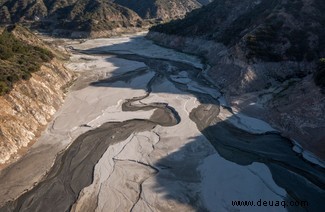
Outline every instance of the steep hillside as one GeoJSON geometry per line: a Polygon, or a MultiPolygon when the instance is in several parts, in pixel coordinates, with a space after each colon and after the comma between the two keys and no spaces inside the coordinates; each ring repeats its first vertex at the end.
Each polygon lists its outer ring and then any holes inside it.
{"type": "Polygon", "coordinates": [[[1,90],[0,103],[0,164],[1,164],[17,156],[18,151],[27,146],[38,137],[40,132],[45,126],[62,103],[64,98],[65,86],[72,80],[73,76],[64,67],[62,63],[57,57],[58,53],[50,47],[45,44],[29,31],[21,27],[17,26],[1,30],[0,41],[1,56],[0,61],[0,86],[1,90]]]}
{"type": "Polygon", "coordinates": [[[195,0],[177,0],[173,1],[165,0],[115,0],[114,2],[121,5],[131,9],[136,12],[140,16],[145,19],[157,19],[168,20],[177,18],[184,17],[186,13],[200,7],[202,5],[195,0]]]}
{"type": "Polygon", "coordinates": [[[80,0],[68,8],[65,8],[64,12],[60,11],[59,16],[58,22],[55,28],[57,28],[72,31],[70,30],[85,32],[92,32],[111,31],[115,29],[122,28],[141,27],[142,22],[140,17],[134,12],[126,8],[110,2],[103,0],[80,0]]]}
{"type": "Polygon", "coordinates": [[[325,1],[319,0],[297,0],[293,1],[277,0],[267,0],[255,1],[245,0],[241,1],[237,0],[217,0],[207,6],[190,14],[183,20],[178,20],[167,24],[154,27],[150,30],[154,31],[183,36],[194,36],[222,43],[229,47],[236,47],[248,59],[258,58],[267,61],[273,61],[294,60],[299,61],[306,60],[310,61],[325,56],[325,43],[323,37],[325,37],[325,16],[323,12],[325,8],[325,1]]]}
{"type": "Polygon", "coordinates": [[[46,5],[48,12],[48,14],[52,15],[53,14],[57,12],[60,12],[61,9],[62,13],[65,9],[66,8],[75,4],[78,0],[43,0],[45,5],[46,5]]]}
{"type": "Polygon", "coordinates": [[[25,22],[32,24],[34,28],[45,30],[49,32],[54,32],[54,34],[68,36],[89,36],[93,32],[112,31],[121,28],[134,28],[142,26],[142,20],[136,13],[124,7],[105,0],[38,0],[5,0],[0,5],[0,23],[6,24],[7,23],[25,22]]]}
{"type": "Polygon", "coordinates": [[[147,26],[152,23],[141,19],[148,19],[169,20],[184,17],[186,13],[201,6],[196,0],[179,0],[175,1],[163,0],[142,0],[138,1],[132,0],[2,0],[0,3],[0,24],[10,24],[19,22],[31,25],[36,29],[55,34],[53,35],[72,37],[95,37],[116,35],[122,32],[132,32],[142,30],[140,29],[147,26]]]}
{"type": "Polygon", "coordinates": [[[324,117],[325,111],[325,97],[324,93],[325,77],[324,65],[325,49],[324,39],[325,35],[325,1],[319,0],[262,0],[258,1],[242,0],[216,0],[209,4],[188,14],[185,19],[173,21],[169,23],[152,27],[148,36],[159,44],[178,49],[185,52],[196,54],[204,58],[208,64],[207,74],[210,80],[219,87],[234,110],[242,111],[252,116],[266,120],[285,135],[299,142],[305,148],[325,160],[325,121],[324,117]]]}
{"type": "Polygon", "coordinates": [[[0,14],[1,20],[0,18],[0,23],[10,23],[19,22],[27,20],[36,20],[40,18],[44,17],[48,15],[48,10],[43,0],[37,0],[39,1],[31,0],[4,0],[0,2],[0,14]]]}
{"type": "Polygon", "coordinates": [[[8,30],[10,29],[5,29],[0,36],[0,95],[3,95],[11,91],[15,83],[21,80],[28,80],[31,76],[32,73],[38,71],[43,63],[51,61],[54,57],[52,53],[48,50],[37,46],[33,46],[16,38],[13,33],[8,30]]]}

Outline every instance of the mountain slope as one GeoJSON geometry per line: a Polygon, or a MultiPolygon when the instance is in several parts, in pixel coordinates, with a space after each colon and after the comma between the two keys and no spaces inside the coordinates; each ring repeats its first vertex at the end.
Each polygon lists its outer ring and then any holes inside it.
{"type": "Polygon", "coordinates": [[[0,13],[0,23],[30,22],[35,28],[55,32],[55,34],[69,36],[74,32],[83,32],[76,35],[77,36],[89,36],[91,32],[113,31],[116,29],[123,28],[142,27],[142,20],[136,13],[126,8],[106,0],[36,0],[4,0],[0,5],[1,8],[0,13]]]}
{"type": "Polygon", "coordinates": [[[69,8],[67,8],[65,12],[60,14],[60,27],[68,29],[74,29],[84,31],[88,31],[111,30],[115,28],[121,27],[136,26],[137,23],[141,23],[141,18],[137,14],[132,11],[128,9],[113,3],[108,2],[104,0],[79,0],[69,8]]]}
{"type": "Polygon", "coordinates": [[[188,12],[201,6],[196,0],[179,0],[175,1],[163,0],[142,0],[138,1],[130,0],[43,0],[4,0],[0,2],[0,24],[8,24],[22,22],[31,24],[33,28],[54,33],[55,35],[76,37],[99,36],[104,36],[116,34],[126,31],[135,31],[147,26],[149,23],[141,18],[150,19],[168,20],[183,17],[188,12]]]}
{"type": "Polygon", "coordinates": [[[267,61],[298,60],[299,61],[306,60],[310,61],[325,56],[325,43],[323,37],[325,37],[324,26],[325,28],[325,16],[323,12],[325,8],[325,1],[319,0],[297,0],[293,1],[277,0],[267,0],[255,1],[245,0],[241,1],[237,0],[216,0],[207,6],[190,14],[183,20],[178,20],[167,24],[154,27],[150,30],[175,35],[200,37],[222,43],[230,48],[234,46],[244,54],[247,59],[251,59],[258,58],[267,61]]]}
{"type": "Polygon", "coordinates": [[[165,0],[115,0],[114,2],[121,5],[131,9],[136,12],[140,16],[145,19],[157,19],[168,20],[183,17],[185,16],[185,14],[201,6],[202,5],[195,0],[177,0],[173,1],[165,0]]]}
{"type": "Polygon", "coordinates": [[[45,17],[48,13],[47,8],[43,1],[41,0],[37,1],[33,0],[5,0],[1,2],[0,3],[0,17],[2,17],[2,19],[0,19],[0,23],[9,23],[18,22],[26,20],[34,20],[38,18],[45,17]]]}

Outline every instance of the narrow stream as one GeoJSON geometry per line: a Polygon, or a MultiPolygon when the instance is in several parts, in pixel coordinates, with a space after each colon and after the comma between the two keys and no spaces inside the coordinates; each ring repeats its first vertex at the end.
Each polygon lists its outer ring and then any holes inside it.
{"type": "MultiPolygon", "coordinates": [[[[96,129],[87,132],[78,137],[66,151],[58,156],[54,165],[44,180],[35,187],[12,202],[8,202],[0,211],[68,211],[77,199],[80,191],[92,183],[95,166],[108,147],[126,139],[133,133],[152,130],[156,125],[167,126],[173,126],[178,124],[181,120],[176,110],[165,103],[158,102],[150,104],[141,103],[141,101],[149,96],[152,91],[151,87],[157,81],[166,79],[173,83],[178,89],[196,96],[200,101],[200,106],[192,110],[190,117],[202,133],[211,143],[223,158],[243,166],[256,162],[263,163],[268,166],[276,183],[287,191],[288,196],[283,198],[287,200],[299,200],[308,201],[308,208],[289,208],[288,211],[325,211],[323,202],[325,198],[325,170],[306,161],[299,155],[293,151],[291,141],[275,133],[269,133],[258,135],[246,132],[218,118],[220,107],[218,96],[212,96],[211,89],[216,95],[219,91],[202,76],[201,70],[184,63],[158,59],[152,59],[134,55],[117,55],[121,58],[143,62],[148,66],[150,70],[156,73],[147,86],[147,94],[143,96],[125,100],[122,106],[123,111],[155,110],[150,119],[136,119],[119,122],[109,122],[104,124],[96,129]],[[175,80],[175,76],[179,76],[184,71],[188,72],[186,77],[195,83],[195,89],[190,88],[179,80],[175,80]]],[[[133,77],[143,74],[147,71],[142,69],[92,83],[91,86],[109,86],[112,82],[127,81],[133,77]]]]}

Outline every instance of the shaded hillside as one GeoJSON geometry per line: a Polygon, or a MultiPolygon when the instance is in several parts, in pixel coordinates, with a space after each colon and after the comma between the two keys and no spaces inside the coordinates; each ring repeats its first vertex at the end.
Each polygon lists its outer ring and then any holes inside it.
{"type": "Polygon", "coordinates": [[[197,0],[200,4],[205,5],[210,3],[214,0],[197,0]]]}
{"type": "Polygon", "coordinates": [[[314,76],[314,80],[316,84],[317,85],[321,87],[322,89],[322,91],[325,95],[325,58],[321,58],[318,62],[317,64],[317,68],[315,73],[314,76]]]}
{"type": "Polygon", "coordinates": [[[53,53],[46,49],[38,46],[34,46],[29,44],[18,38],[11,32],[14,29],[5,29],[0,36],[0,95],[7,93],[12,89],[14,84],[20,80],[27,80],[31,77],[31,73],[38,71],[43,63],[48,62],[54,57],[53,53]]]}
{"type": "Polygon", "coordinates": [[[0,23],[12,23],[19,22],[27,20],[37,20],[40,18],[46,17],[48,14],[48,9],[43,0],[36,1],[34,0],[4,0],[0,2],[0,23]]]}
{"type": "Polygon", "coordinates": [[[220,42],[229,47],[236,47],[236,51],[244,55],[248,60],[261,59],[265,61],[274,61],[293,60],[302,61],[304,60],[311,61],[325,56],[325,44],[324,40],[325,34],[325,1],[321,0],[296,0],[292,1],[278,0],[263,0],[259,1],[243,0],[216,0],[210,4],[189,14],[184,20],[177,20],[167,24],[154,27],[150,30],[174,35],[199,37],[213,41],[220,42]]]}
{"type": "Polygon", "coordinates": [[[43,0],[47,8],[48,12],[49,15],[53,14],[57,12],[60,12],[60,10],[64,11],[65,9],[75,4],[78,0],[43,0]]]}
{"type": "Polygon", "coordinates": [[[145,19],[159,19],[166,20],[184,17],[186,13],[190,12],[194,9],[198,8],[202,5],[198,1],[194,0],[177,0],[173,1],[167,0],[115,0],[114,2],[121,5],[131,9],[136,12],[140,16],[145,19]]]}

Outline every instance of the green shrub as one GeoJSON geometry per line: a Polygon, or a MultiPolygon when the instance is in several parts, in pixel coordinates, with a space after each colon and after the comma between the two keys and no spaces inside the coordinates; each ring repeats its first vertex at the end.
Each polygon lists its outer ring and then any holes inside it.
{"type": "Polygon", "coordinates": [[[4,82],[2,81],[0,81],[0,95],[3,95],[9,92],[10,90],[9,86],[4,82]]]}
{"type": "Polygon", "coordinates": [[[40,47],[30,45],[16,38],[10,31],[4,30],[0,37],[0,95],[3,95],[9,92],[13,87],[14,83],[20,80],[27,80],[31,77],[31,73],[39,70],[43,62],[48,62],[54,57],[52,53],[48,50],[40,47]]]}
{"type": "Polygon", "coordinates": [[[0,44],[0,59],[5,60],[6,60],[10,58],[13,56],[13,53],[11,49],[4,45],[0,44]]]}

